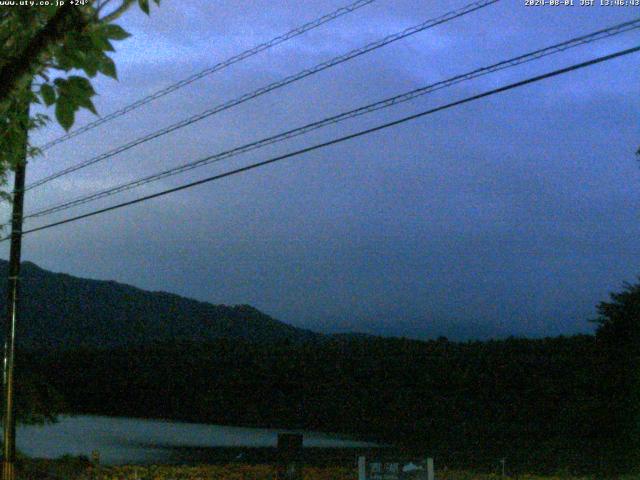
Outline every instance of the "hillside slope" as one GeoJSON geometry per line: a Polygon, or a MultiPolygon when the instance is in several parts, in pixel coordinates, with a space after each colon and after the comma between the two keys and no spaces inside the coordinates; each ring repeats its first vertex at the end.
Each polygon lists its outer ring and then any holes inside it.
{"type": "MultiPolygon", "coordinates": [[[[319,340],[323,335],[293,327],[277,320],[248,305],[231,306],[210,304],[163,292],[150,292],[112,281],[89,280],[45,270],[30,262],[24,262],[22,268],[22,301],[21,315],[17,333],[19,346],[29,348],[64,348],[82,346],[103,346],[108,347],[144,344],[170,340],[203,341],[224,338],[248,340],[260,343],[279,341],[301,342],[319,340]]],[[[5,312],[7,262],[0,259],[0,311],[5,312]]]]}

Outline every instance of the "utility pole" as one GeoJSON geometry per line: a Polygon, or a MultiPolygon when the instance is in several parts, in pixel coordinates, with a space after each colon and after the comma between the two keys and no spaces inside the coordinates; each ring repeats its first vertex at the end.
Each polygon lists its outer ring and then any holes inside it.
{"type": "Polygon", "coordinates": [[[23,215],[24,192],[26,171],[29,115],[29,104],[27,103],[19,120],[23,125],[23,137],[19,151],[9,153],[16,156],[14,171],[15,172],[11,227],[11,237],[9,267],[7,287],[7,298],[5,328],[5,343],[3,369],[3,391],[4,395],[3,414],[3,447],[2,480],[15,480],[15,427],[14,404],[14,364],[16,324],[18,312],[19,284],[23,215]]]}

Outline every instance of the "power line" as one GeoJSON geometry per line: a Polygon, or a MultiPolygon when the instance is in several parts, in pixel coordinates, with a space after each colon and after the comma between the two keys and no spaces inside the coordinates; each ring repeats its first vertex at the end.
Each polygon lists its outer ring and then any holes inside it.
{"type": "Polygon", "coordinates": [[[204,158],[175,167],[144,177],[48,207],[27,214],[25,218],[41,217],[126,191],[165,178],[248,152],[269,145],[299,136],[320,128],[406,102],[435,91],[472,79],[519,65],[576,47],[636,29],[640,28],[640,18],[619,24],[557,44],[487,66],[392,97],[318,121],[265,138],[204,158]]]}
{"type": "Polygon", "coordinates": [[[174,124],[129,142],[97,156],[52,174],[28,185],[25,190],[30,190],[63,176],[112,157],[146,142],[185,127],[223,111],[270,92],[372,51],[376,50],[396,41],[460,17],[498,2],[499,0],[480,0],[468,5],[394,34],[388,36],[342,55],[338,56],[263,87],[200,113],[174,124]]]}
{"type": "Polygon", "coordinates": [[[39,147],[43,151],[130,112],[144,105],[169,94],[194,82],[223,69],[291,39],[372,3],[377,0],[358,0],[321,17],[274,38],[266,42],[253,47],[197,73],[170,85],[109,114],[61,136],[39,147]]]}
{"type": "MultiPolygon", "coordinates": [[[[374,127],[282,155],[270,159],[196,181],[115,205],[65,219],[42,226],[23,231],[23,235],[66,224],[152,199],[207,183],[264,166],[289,158],[320,149],[382,130],[441,111],[533,83],[627,55],[640,51],[640,46],[614,53],[540,75],[491,90],[434,108],[374,127]]],[[[3,237],[0,241],[5,241],[11,237],[3,237]]]]}
{"type": "Polygon", "coordinates": [[[350,60],[359,56],[387,45],[391,43],[480,9],[497,2],[500,0],[484,0],[474,2],[466,6],[402,31],[366,45],[302,71],[237,98],[216,106],[201,113],[169,126],[134,140],[102,154],[48,176],[27,186],[26,190],[34,188],[60,177],[112,157],[143,143],[167,134],[225,110],[319,72],[350,60]]]}

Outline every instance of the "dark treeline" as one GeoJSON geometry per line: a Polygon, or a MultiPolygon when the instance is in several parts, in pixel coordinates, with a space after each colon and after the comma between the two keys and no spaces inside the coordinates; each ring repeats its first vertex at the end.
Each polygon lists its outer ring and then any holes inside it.
{"type": "Polygon", "coordinates": [[[523,339],[455,344],[445,340],[422,342],[404,339],[344,338],[318,343],[264,345],[235,340],[221,340],[205,343],[159,344],[146,347],[80,350],[22,355],[22,367],[44,378],[62,395],[67,412],[166,418],[237,425],[298,428],[350,433],[437,456],[441,464],[491,469],[501,457],[507,457],[510,467],[524,470],[553,471],[564,468],[581,472],[605,468],[613,458],[603,427],[607,411],[599,382],[606,367],[594,336],[577,336],[535,340],[523,339]]]}
{"type": "MultiPolygon", "coordinates": [[[[313,429],[355,434],[438,456],[439,464],[491,469],[504,456],[511,468],[533,471],[571,470],[589,472],[631,471],[640,464],[640,284],[630,285],[598,306],[597,334],[568,337],[460,343],[438,340],[427,342],[356,335],[326,336],[288,326],[249,306],[211,305],[164,293],[144,291],[118,283],[81,279],[44,270],[25,262],[23,288],[27,291],[18,330],[19,345],[31,350],[18,352],[18,403],[21,421],[37,420],[60,411],[162,418],[236,425],[313,429]]],[[[0,261],[0,274],[7,264],[0,261]]]]}

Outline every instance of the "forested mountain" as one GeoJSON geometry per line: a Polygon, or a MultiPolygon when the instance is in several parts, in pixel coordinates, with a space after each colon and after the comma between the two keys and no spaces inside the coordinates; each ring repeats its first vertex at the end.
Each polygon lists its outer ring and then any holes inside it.
{"type": "MultiPolygon", "coordinates": [[[[638,423],[640,416],[640,285],[626,285],[626,290],[599,304],[598,334],[540,339],[510,339],[480,342],[422,341],[354,334],[322,335],[288,326],[248,306],[216,306],[165,293],[149,292],[113,282],[86,280],[45,271],[28,262],[24,266],[24,312],[19,326],[18,409],[22,418],[36,411],[141,416],[236,425],[310,429],[354,434],[438,457],[440,464],[491,469],[505,456],[512,470],[554,472],[561,469],[606,473],[630,471],[640,465],[638,423]]],[[[6,268],[6,262],[0,262],[0,276],[6,268]]]]}
{"type": "MultiPolygon", "coordinates": [[[[173,339],[182,340],[205,341],[220,338],[244,339],[259,342],[269,342],[285,340],[295,342],[317,340],[321,335],[280,322],[248,305],[232,306],[208,304],[165,292],[150,292],[117,282],[91,280],[47,271],[30,262],[24,262],[22,266],[22,279],[21,314],[17,333],[18,345],[28,348],[67,348],[83,346],[129,346],[173,339]]],[[[0,309],[5,310],[7,262],[0,259],[0,309]]]]}
{"type": "Polygon", "coordinates": [[[564,467],[591,472],[611,457],[611,451],[604,450],[600,418],[606,417],[606,406],[597,382],[602,372],[594,336],[576,337],[534,340],[516,339],[488,342],[456,343],[443,340],[426,342],[398,339],[345,337],[317,343],[294,344],[257,344],[234,339],[194,344],[185,343],[110,349],[85,349],[53,353],[21,354],[22,367],[46,380],[64,397],[65,409],[70,412],[164,418],[235,425],[307,429],[355,434],[367,439],[393,444],[423,454],[428,451],[444,464],[490,470],[503,457],[508,457],[511,469],[554,472],[564,467]]]}

